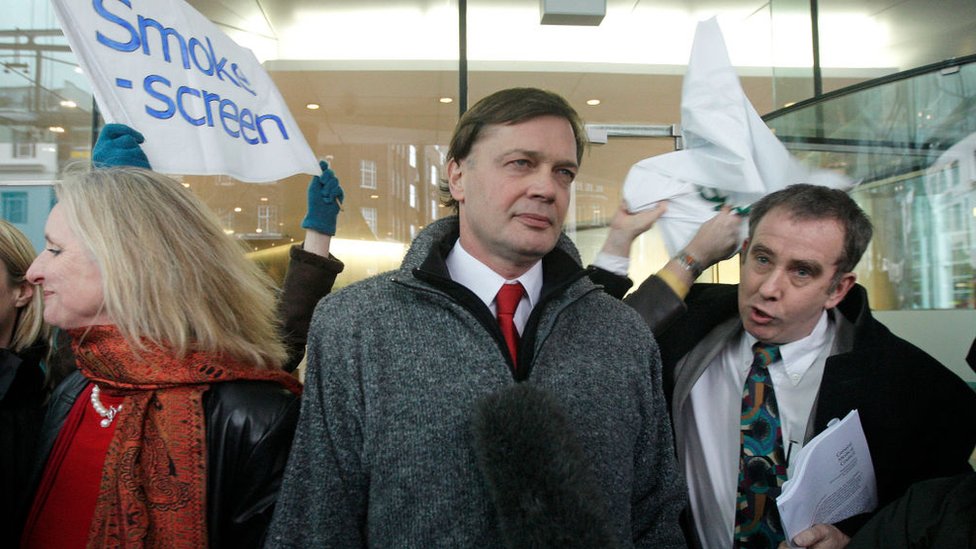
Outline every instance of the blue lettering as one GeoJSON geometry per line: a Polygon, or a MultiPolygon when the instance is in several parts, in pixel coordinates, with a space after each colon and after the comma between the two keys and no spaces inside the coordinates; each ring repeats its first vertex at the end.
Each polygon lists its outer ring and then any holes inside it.
{"type": "MultiPolygon", "coordinates": [[[[215,73],[220,80],[223,80],[225,75],[235,86],[241,87],[239,83],[228,73],[226,72],[225,67],[227,63],[226,57],[221,57],[219,62],[216,62],[215,69],[215,73]]],[[[212,59],[216,60],[217,56],[215,52],[214,47],[208,36],[206,40],[210,53],[212,59]]]]}
{"type": "Polygon", "coordinates": [[[266,120],[273,120],[277,125],[284,139],[288,141],[289,137],[281,119],[275,115],[267,114],[269,115],[261,115],[257,116],[256,123],[261,140],[262,143],[267,143],[268,141],[266,137],[261,123],[266,120]]]}
{"type": "Polygon", "coordinates": [[[206,50],[201,42],[196,38],[190,38],[189,45],[190,53],[194,63],[199,71],[208,76],[213,76],[214,72],[214,58],[210,56],[210,52],[206,50]],[[197,55],[197,50],[202,51],[207,64],[206,70],[202,65],[197,55]]]}
{"type": "Polygon", "coordinates": [[[156,119],[172,119],[177,111],[185,121],[194,126],[216,127],[215,119],[219,117],[220,125],[226,135],[232,138],[241,138],[249,145],[264,144],[270,142],[264,126],[267,122],[275,127],[285,141],[289,140],[289,135],[281,118],[273,114],[257,115],[247,108],[241,108],[231,99],[222,98],[219,94],[187,86],[180,86],[176,89],[175,94],[169,95],[173,88],[172,82],[163,76],[156,74],[145,76],[143,87],[146,92],[154,101],[145,106],[145,111],[156,119]],[[202,100],[202,105],[194,103],[190,97],[202,100]]]}
{"type": "Polygon", "coordinates": [[[242,74],[237,63],[232,63],[231,68],[232,72],[236,75],[240,87],[252,94],[252,95],[257,96],[256,92],[250,87],[250,83],[248,79],[242,74]]]}
{"type": "Polygon", "coordinates": [[[241,135],[247,143],[253,145],[258,143],[259,139],[256,137],[249,137],[244,131],[245,129],[256,130],[255,122],[253,113],[249,109],[245,108],[241,110],[240,115],[241,135]]]}
{"type": "Polygon", "coordinates": [[[203,92],[203,98],[205,106],[207,123],[208,126],[213,127],[214,125],[211,107],[211,102],[220,102],[221,99],[219,95],[202,90],[203,92]]]}
{"type": "Polygon", "coordinates": [[[240,133],[238,130],[229,128],[227,124],[228,119],[233,122],[237,122],[240,125],[238,118],[239,114],[237,105],[232,101],[227,99],[220,100],[219,109],[221,122],[225,132],[233,137],[239,137],[240,133]],[[227,111],[228,106],[233,111],[231,112],[227,111]]]}
{"type": "Polygon", "coordinates": [[[153,85],[158,81],[168,88],[171,87],[170,81],[159,75],[149,75],[144,80],[143,86],[145,90],[149,95],[163,103],[165,107],[165,110],[153,109],[147,104],[145,108],[147,113],[152,116],[159,119],[167,119],[173,116],[175,112],[175,106],[169,97],[153,89],[153,85]]]}
{"type": "Polygon", "coordinates": [[[205,122],[205,117],[193,118],[186,112],[183,102],[183,96],[187,94],[197,97],[201,96],[200,92],[196,89],[185,86],[182,86],[177,89],[176,100],[180,113],[183,117],[186,120],[194,126],[202,126],[205,122]]]}
{"type": "Polygon", "coordinates": [[[171,58],[169,44],[169,38],[174,37],[179,45],[182,63],[184,69],[190,69],[190,64],[186,41],[180,33],[171,27],[164,27],[154,19],[147,18],[138,15],[139,30],[142,40],[142,48],[144,55],[151,56],[147,32],[150,27],[156,29],[160,35],[164,60],[171,63],[171,58]]]}
{"type": "MultiPolygon", "coordinates": [[[[112,49],[123,52],[132,52],[141,48],[143,54],[149,57],[153,54],[150,43],[150,29],[155,29],[159,37],[159,43],[163,59],[168,63],[172,63],[174,45],[179,48],[180,61],[184,69],[189,70],[193,65],[205,76],[215,76],[222,81],[227,81],[256,97],[257,94],[237,63],[230,63],[226,57],[218,57],[211,39],[205,36],[204,42],[194,37],[187,40],[177,29],[165,26],[156,20],[141,15],[137,16],[138,29],[121,17],[108,11],[104,6],[105,0],[91,0],[95,12],[105,20],[115,24],[128,33],[128,40],[124,42],[110,38],[100,31],[96,31],[96,37],[98,42],[112,49]]],[[[158,82],[165,82],[167,86],[171,86],[170,82],[157,75],[151,75],[161,79],[147,78],[144,83],[148,93],[161,100],[161,96],[151,86],[158,82]]],[[[261,123],[265,118],[258,117],[254,122],[255,127],[266,142],[261,123]]],[[[287,140],[287,135],[280,120],[275,115],[267,115],[276,123],[287,140]]],[[[127,8],[132,9],[131,0],[115,0],[127,8]]],[[[154,110],[154,112],[167,112],[172,110],[172,102],[167,99],[169,107],[165,110],[154,110]]],[[[207,103],[208,119],[213,126],[213,119],[207,103]]],[[[184,91],[180,98],[190,91],[184,91]]]]}
{"type": "MultiPolygon", "coordinates": [[[[120,17],[109,12],[104,6],[104,0],[93,0],[92,4],[96,13],[106,20],[116,24],[121,27],[129,33],[129,42],[119,42],[111,39],[104,35],[100,31],[96,31],[96,38],[98,42],[112,49],[123,52],[131,52],[139,48],[139,37],[134,28],[126,21],[120,17]]],[[[117,0],[130,9],[132,8],[129,0],[117,0]]]]}

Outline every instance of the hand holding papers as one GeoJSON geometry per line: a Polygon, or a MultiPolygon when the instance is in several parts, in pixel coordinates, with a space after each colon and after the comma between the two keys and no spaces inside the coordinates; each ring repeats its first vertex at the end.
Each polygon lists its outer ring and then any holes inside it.
{"type": "Polygon", "coordinates": [[[781,494],[776,500],[784,530],[789,541],[800,532],[815,524],[832,524],[854,515],[874,510],[878,503],[877,489],[873,465],[858,413],[855,409],[843,419],[832,424],[800,450],[792,469],[789,480],[784,484],[781,494]]]}

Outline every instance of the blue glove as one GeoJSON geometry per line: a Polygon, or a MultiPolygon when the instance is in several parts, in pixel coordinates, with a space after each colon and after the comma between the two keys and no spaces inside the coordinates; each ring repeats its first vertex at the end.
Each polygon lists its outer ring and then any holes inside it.
{"type": "Polygon", "coordinates": [[[326,161],[319,162],[323,174],[311,178],[307,192],[307,213],[301,224],[302,228],[309,229],[331,236],[335,235],[337,218],[344,197],[344,193],[335,174],[326,161]]]}
{"type": "Polygon", "coordinates": [[[147,157],[139,145],[144,142],[144,136],[140,133],[125,124],[106,124],[101,130],[92,152],[92,162],[95,168],[102,168],[122,166],[128,166],[152,169],[147,157]]]}

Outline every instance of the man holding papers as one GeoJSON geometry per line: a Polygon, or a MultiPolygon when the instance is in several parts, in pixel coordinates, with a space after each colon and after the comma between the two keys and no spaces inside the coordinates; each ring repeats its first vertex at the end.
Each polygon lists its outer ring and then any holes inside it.
{"type": "MultiPolygon", "coordinates": [[[[711,257],[694,257],[686,248],[660,274],[651,277],[626,299],[651,324],[660,344],[680,466],[688,480],[693,524],[688,534],[706,548],[775,547],[785,539],[774,500],[790,473],[791,457],[832,419],[845,417],[852,409],[859,412],[876,473],[880,506],[894,499],[918,480],[969,471],[968,459],[976,441],[976,395],[963,381],[927,354],[894,334],[872,317],[864,288],[856,284],[853,270],[870,242],[873,227],[863,211],[842,191],[811,185],[792,185],[752,204],[748,236],[741,253],[740,285],[692,284],[711,257]],[[676,318],[660,310],[671,303],[678,309],[676,318]]],[[[832,525],[816,525],[793,538],[795,545],[810,547],[842,547],[869,516],[864,513],[832,525]]]]}

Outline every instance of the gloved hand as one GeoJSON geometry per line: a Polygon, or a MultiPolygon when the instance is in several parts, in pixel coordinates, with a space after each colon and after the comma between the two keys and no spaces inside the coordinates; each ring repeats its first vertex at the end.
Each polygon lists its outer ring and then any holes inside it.
{"type": "Polygon", "coordinates": [[[101,168],[123,166],[128,166],[152,169],[147,157],[139,145],[145,140],[142,134],[126,125],[113,123],[103,126],[92,152],[92,162],[95,168],[101,168]]]}
{"type": "Polygon", "coordinates": [[[302,228],[309,229],[331,236],[335,235],[337,218],[344,197],[344,193],[335,174],[326,161],[319,162],[323,174],[312,178],[307,191],[307,213],[301,224],[302,228]]]}

